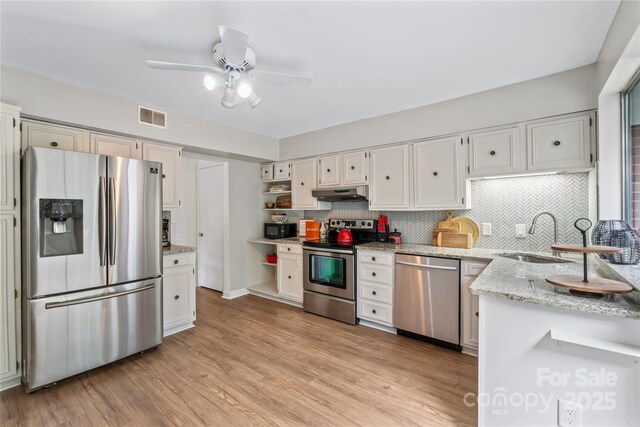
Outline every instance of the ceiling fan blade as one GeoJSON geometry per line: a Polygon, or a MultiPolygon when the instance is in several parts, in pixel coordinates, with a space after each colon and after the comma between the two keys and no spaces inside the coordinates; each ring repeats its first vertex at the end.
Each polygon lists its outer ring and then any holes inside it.
{"type": "Polygon", "coordinates": [[[157,69],[176,70],[188,71],[203,72],[225,73],[225,71],[217,67],[213,66],[208,66],[188,64],[176,63],[160,61],[150,60],[145,61],[149,67],[157,69]]]}
{"type": "Polygon", "coordinates": [[[300,89],[307,89],[313,81],[309,78],[266,71],[254,70],[251,73],[254,78],[259,81],[276,85],[292,87],[300,89]]]}
{"type": "Polygon", "coordinates": [[[222,49],[227,62],[239,66],[243,65],[248,44],[249,36],[239,31],[229,27],[221,25],[219,28],[220,38],[221,36],[222,49]]]}

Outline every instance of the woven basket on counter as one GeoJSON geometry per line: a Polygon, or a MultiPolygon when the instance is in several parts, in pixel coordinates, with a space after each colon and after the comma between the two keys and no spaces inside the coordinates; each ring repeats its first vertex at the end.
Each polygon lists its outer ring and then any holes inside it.
{"type": "Polygon", "coordinates": [[[292,202],[291,195],[281,195],[283,196],[278,196],[276,199],[276,207],[279,209],[288,209],[292,208],[292,202]]]}

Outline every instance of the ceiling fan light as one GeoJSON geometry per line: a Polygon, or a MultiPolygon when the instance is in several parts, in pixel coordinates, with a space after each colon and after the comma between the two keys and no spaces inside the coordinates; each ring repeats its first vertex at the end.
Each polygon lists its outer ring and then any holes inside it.
{"type": "Polygon", "coordinates": [[[242,98],[247,98],[252,94],[252,90],[251,86],[247,83],[243,82],[238,86],[237,91],[238,95],[242,98]]]}
{"type": "Polygon", "coordinates": [[[255,92],[252,92],[248,98],[248,102],[251,108],[255,108],[262,100],[262,98],[258,96],[255,92]]]}
{"type": "Polygon", "coordinates": [[[232,109],[235,105],[235,91],[229,88],[226,88],[225,91],[224,95],[221,101],[221,104],[226,108],[232,109]]]}
{"type": "Polygon", "coordinates": [[[215,87],[215,80],[213,76],[209,74],[206,74],[204,78],[204,85],[207,90],[212,91],[215,87]]]}

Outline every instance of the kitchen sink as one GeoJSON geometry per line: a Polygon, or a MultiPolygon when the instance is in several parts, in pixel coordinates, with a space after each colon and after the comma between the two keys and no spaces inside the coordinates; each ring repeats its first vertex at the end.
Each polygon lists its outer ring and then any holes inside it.
{"type": "Polygon", "coordinates": [[[529,254],[519,253],[505,253],[501,254],[495,254],[498,256],[524,262],[543,264],[564,263],[570,263],[573,261],[557,258],[547,258],[529,254]]]}

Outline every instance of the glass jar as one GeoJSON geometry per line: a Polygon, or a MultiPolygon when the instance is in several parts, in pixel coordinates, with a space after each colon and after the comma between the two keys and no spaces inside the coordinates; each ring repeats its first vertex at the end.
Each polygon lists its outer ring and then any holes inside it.
{"type": "MultiPolygon", "coordinates": [[[[597,222],[592,231],[591,240],[593,245],[597,245],[610,246],[611,239],[611,235],[614,230],[632,230],[627,222],[619,220],[602,220],[597,222]]],[[[600,258],[607,259],[606,255],[600,254],[600,258]]]]}
{"type": "Polygon", "coordinates": [[[607,258],[611,263],[618,264],[638,264],[640,261],[640,235],[634,230],[612,230],[609,246],[612,246],[622,248],[622,252],[614,254],[607,254],[607,258]]]}

